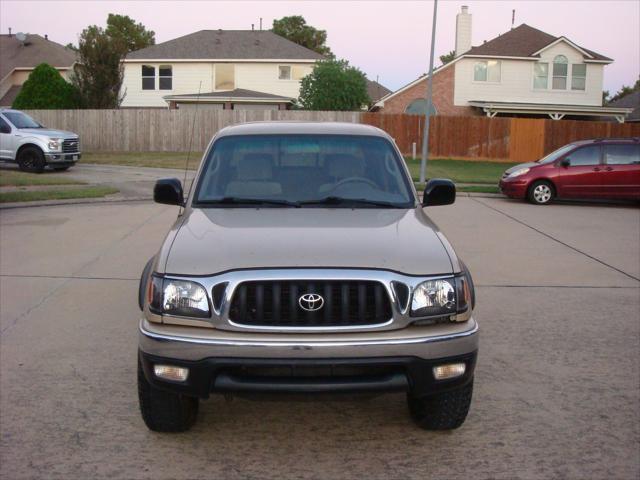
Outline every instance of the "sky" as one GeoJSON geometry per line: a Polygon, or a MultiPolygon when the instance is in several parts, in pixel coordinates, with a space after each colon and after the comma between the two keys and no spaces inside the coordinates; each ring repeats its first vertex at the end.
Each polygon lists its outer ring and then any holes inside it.
{"type": "MultiPolygon", "coordinates": [[[[366,73],[368,77],[394,90],[410,82],[428,70],[433,8],[433,1],[380,0],[376,1],[313,1],[309,0],[271,1],[96,1],[89,0],[58,1],[0,0],[0,33],[17,32],[48,34],[50,39],[62,44],[75,43],[81,30],[91,24],[104,26],[109,12],[128,15],[155,32],[157,44],[202,29],[251,29],[251,23],[258,29],[261,17],[264,29],[270,28],[274,19],[290,15],[302,15],[311,26],[328,31],[328,44],[337,57],[346,59],[366,73]]],[[[435,67],[439,64],[438,56],[455,48],[455,18],[462,5],[468,5],[472,17],[472,44],[477,45],[510,30],[512,9],[515,9],[515,26],[525,23],[556,36],[565,36],[575,43],[614,59],[614,63],[605,68],[604,88],[614,94],[623,84],[632,85],[640,74],[640,0],[571,1],[553,0],[522,1],[512,0],[491,1],[439,0],[438,5],[435,50],[435,67]]]]}

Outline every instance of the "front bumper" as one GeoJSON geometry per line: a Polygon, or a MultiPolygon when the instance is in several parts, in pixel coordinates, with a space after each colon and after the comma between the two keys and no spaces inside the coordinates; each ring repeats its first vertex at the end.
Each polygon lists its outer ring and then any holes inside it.
{"type": "Polygon", "coordinates": [[[49,152],[45,154],[46,162],[50,164],[53,163],[57,163],[72,164],[80,160],[82,155],[80,152],[72,153],[60,153],[56,152],[56,153],[49,152]]]}
{"type": "Polygon", "coordinates": [[[381,332],[321,335],[313,334],[253,334],[155,324],[142,320],[140,324],[140,358],[147,380],[156,387],[206,399],[211,392],[240,391],[276,391],[299,392],[338,391],[381,391],[406,390],[419,397],[462,386],[472,378],[478,349],[478,325],[472,318],[466,323],[436,325],[381,332]],[[189,368],[189,377],[184,383],[162,380],[153,374],[153,364],[166,364],[189,368]],[[467,366],[464,375],[450,380],[437,381],[433,376],[433,366],[462,361],[467,366]]]}
{"type": "Polygon", "coordinates": [[[515,178],[511,180],[507,179],[501,179],[499,183],[499,187],[501,192],[505,195],[512,198],[525,198],[527,192],[528,184],[527,180],[515,178]]]}

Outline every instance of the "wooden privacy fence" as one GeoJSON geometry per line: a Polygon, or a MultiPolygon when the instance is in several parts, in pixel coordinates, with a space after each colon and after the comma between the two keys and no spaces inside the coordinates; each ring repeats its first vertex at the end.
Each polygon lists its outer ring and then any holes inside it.
{"type": "MultiPolygon", "coordinates": [[[[82,148],[84,152],[118,151],[141,152],[152,151],[185,152],[192,142],[194,151],[203,151],[212,137],[218,130],[229,125],[251,121],[283,120],[296,121],[334,121],[369,124],[387,131],[394,139],[403,153],[408,154],[412,152],[412,144],[416,142],[417,152],[421,151],[424,117],[413,115],[346,112],[206,110],[122,109],[118,110],[36,110],[27,112],[46,126],[80,133],[82,148]]],[[[569,142],[591,138],[640,136],[640,124],[541,119],[491,118],[480,116],[436,116],[431,119],[429,140],[430,156],[437,157],[526,161],[535,160],[569,142]]]]}

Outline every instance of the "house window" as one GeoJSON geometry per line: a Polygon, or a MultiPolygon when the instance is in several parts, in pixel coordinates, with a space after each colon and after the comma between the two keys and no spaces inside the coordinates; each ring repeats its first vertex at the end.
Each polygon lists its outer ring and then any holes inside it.
{"type": "Polygon", "coordinates": [[[553,71],[552,88],[558,90],[566,90],[567,86],[568,60],[564,55],[559,55],[554,58],[553,67],[553,71]]]}
{"type": "Polygon", "coordinates": [[[159,65],[159,90],[172,90],[172,66],[168,65],[159,65]]]}
{"type": "MultiPolygon", "coordinates": [[[[425,115],[427,110],[427,99],[421,98],[412,101],[406,108],[405,111],[406,114],[425,115]]],[[[437,111],[435,105],[431,104],[431,115],[437,115],[437,111]]]]}
{"type": "Polygon", "coordinates": [[[584,91],[586,86],[586,64],[572,64],[572,79],[571,86],[572,90],[580,90],[584,91]]]}
{"type": "Polygon", "coordinates": [[[534,66],[534,89],[548,89],[548,63],[535,63],[534,66]]]}
{"type": "Polygon", "coordinates": [[[235,69],[233,64],[217,64],[215,68],[215,90],[233,90],[235,87],[235,69]]]}
{"type": "Polygon", "coordinates": [[[500,66],[500,61],[492,60],[486,61],[480,61],[475,63],[474,70],[474,81],[479,82],[491,82],[496,83],[500,82],[501,77],[500,66]]]}
{"type": "Polygon", "coordinates": [[[147,65],[142,65],[142,90],[155,90],[155,67],[147,65]]]}
{"type": "Polygon", "coordinates": [[[290,80],[291,78],[291,66],[281,66],[283,65],[279,66],[279,77],[277,77],[281,80],[290,80]]]}

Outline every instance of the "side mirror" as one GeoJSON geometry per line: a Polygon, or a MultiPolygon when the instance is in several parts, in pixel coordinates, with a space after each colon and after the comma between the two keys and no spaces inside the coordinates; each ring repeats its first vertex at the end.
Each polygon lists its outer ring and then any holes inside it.
{"type": "Polygon", "coordinates": [[[10,134],[11,132],[11,128],[7,125],[4,125],[0,126],[0,133],[6,134],[10,134]]]}
{"type": "Polygon", "coordinates": [[[425,206],[433,206],[454,204],[456,195],[456,189],[455,185],[451,180],[445,179],[430,179],[426,185],[422,205],[425,206]]]}
{"type": "Polygon", "coordinates": [[[156,182],[154,189],[154,202],[162,204],[184,206],[184,197],[182,184],[178,178],[169,178],[167,179],[161,179],[156,182]]]}
{"type": "Polygon", "coordinates": [[[566,157],[561,160],[560,165],[561,166],[565,168],[569,167],[571,163],[570,158],[566,157]]]}

